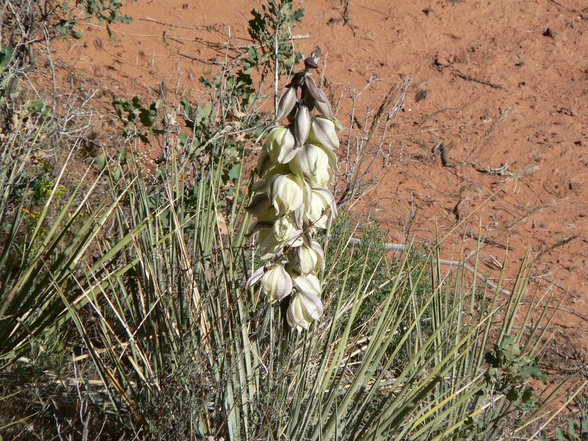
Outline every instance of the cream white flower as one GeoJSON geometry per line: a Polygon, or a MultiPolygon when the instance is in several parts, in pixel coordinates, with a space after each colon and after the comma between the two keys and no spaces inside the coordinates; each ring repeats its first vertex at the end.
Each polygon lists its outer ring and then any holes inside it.
{"type": "Polygon", "coordinates": [[[294,271],[296,271],[303,275],[307,275],[320,270],[324,268],[324,252],[319,243],[315,241],[311,241],[309,246],[305,243],[301,246],[294,248],[288,253],[289,259],[289,263],[294,271]]]}
{"type": "Polygon", "coordinates": [[[294,136],[289,128],[280,126],[281,127],[276,127],[270,130],[265,142],[264,147],[272,161],[283,164],[288,162],[293,158],[296,153],[296,144],[294,136]]]}
{"type": "Polygon", "coordinates": [[[321,245],[313,239],[317,229],[327,227],[332,218],[336,216],[337,209],[333,194],[328,190],[337,171],[337,157],[334,151],[340,144],[335,130],[342,128],[334,115],[326,96],[313,79],[309,69],[318,67],[317,62],[321,50],[317,47],[305,61],[305,70],[295,74],[280,101],[276,114],[277,122],[287,117],[290,125],[271,128],[267,134],[257,168],[259,179],[251,186],[255,195],[247,210],[257,218],[250,234],[257,233],[257,243],[262,259],[268,261],[267,265],[256,270],[247,281],[247,288],[260,281],[269,301],[288,299],[287,320],[291,327],[301,331],[309,328],[312,322],[319,319],[323,313],[323,305],[321,300],[322,286],[317,274],[325,267],[325,256],[321,245]],[[312,109],[317,109],[320,115],[311,117],[312,109]],[[298,100],[298,88],[302,97],[298,100]]]}
{"type": "Polygon", "coordinates": [[[258,233],[257,240],[259,250],[261,254],[261,259],[266,260],[273,258],[283,252],[284,244],[276,239],[272,222],[258,222],[253,225],[249,234],[258,233]]]}
{"type": "Polygon", "coordinates": [[[314,116],[312,119],[308,140],[309,143],[320,144],[331,149],[336,149],[340,146],[338,137],[336,133],[336,128],[335,124],[331,119],[321,116],[314,116]]]}
{"type": "Polygon", "coordinates": [[[266,192],[264,192],[253,197],[250,205],[245,209],[250,213],[255,216],[258,220],[263,221],[274,221],[276,218],[276,212],[266,192]]]}
{"type": "Polygon", "coordinates": [[[331,193],[327,188],[311,188],[311,196],[306,208],[305,217],[306,222],[311,225],[322,229],[326,228],[329,220],[337,216],[337,210],[333,195],[331,193]]]}
{"type": "Polygon", "coordinates": [[[313,294],[298,292],[293,297],[287,311],[287,320],[290,326],[298,331],[302,331],[302,329],[308,329],[313,320],[317,320],[320,318],[323,312],[323,305],[319,297],[313,294]]]}
{"type": "Polygon", "coordinates": [[[304,203],[306,187],[304,182],[297,176],[291,173],[284,175],[276,175],[271,178],[269,189],[270,200],[275,208],[278,215],[286,214],[295,211],[304,203]]]}
{"type": "Polygon", "coordinates": [[[268,184],[274,176],[281,174],[286,174],[290,173],[290,169],[287,164],[273,164],[271,160],[268,155],[268,161],[271,165],[265,169],[264,175],[261,175],[264,179],[256,181],[253,185],[251,189],[255,192],[265,192],[268,188],[268,184]]]}
{"type": "Polygon", "coordinates": [[[319,187],[324,187],[331,184],[334,176],[334,171],[331,165],[332,161],[326,149],[313,144],[306,144],[300,149],[292,160],[289,165],[293,173],[306,180],[310,186],[319,187]]]}
{"type": "Polygon", "coordinates": [[[284,246],[300,246],[303,242],[303,232],[295,226],[292,220],[291,216],[286,215],[279,218],[275,221],[272,228],[273,228],[275,240],[280,243],[284,246]]]}
{"type": "Polygon", "coordinates": [[[293,283],[298,292],[318,297],[321,295],[322,290],[321,283],[317,276],[311,274],[306,275],[300,275],[292,278],[293,283]]]}
{"type": "Polygon", "coordinates": [[[259,175],[260,176],[264,176],[268,169],[273,165],[271,160],[266,150],[264,149],[258,159],[257,163],[256,170],[259,175]]]}
{"type": "Polygon", "coordinates": [[[293,283],[291,277],[282,264],[276,264],[265,272],[261,278],[261,285],[264,291],[268,296],[270,301],[281,300],[290,294],[293,288],[293,283]]]}

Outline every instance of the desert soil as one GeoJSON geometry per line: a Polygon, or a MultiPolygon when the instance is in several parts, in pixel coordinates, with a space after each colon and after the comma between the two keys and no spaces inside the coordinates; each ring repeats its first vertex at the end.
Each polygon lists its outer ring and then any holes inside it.
{"type": "MultiPolygon", "coordinates": [[[[364,222],[379,221],[395,243],[443,238],[442,258],[458,261],[478,246],[472,235],[487,239],[479,253],[482,271],[493,279],[503,264],[506,268],[505,289],[512,288],[514,274],[527,252],[534,263],[532,286],[561,302],[554,352],[561,358],[557,364],[571,371],[587,364],[588,334],[588,78],[588,8],[583,0],[414,0],[410,1],[356,0],[347,3],[333,0],[295,1],[305,12],[302,22],[292,30],[299,50],[306,55],[318,44],[324,50],[321,69],[322,85],[335,102],[339,118],[347,128],[341,135],[343,141],[364,138],[387,92],[392,89],[391,104],[384,109],[379,130],[369,139],[363,154],[375,159],[360,189],[367,192],[354,202],[353,209],[363,215],[364,222]],[[408,85],[400,111],[388,113],[402,95],[401,83],[408,85]],[[441,159],[441,144],[445,153],[445,165],[441,159]]],[[[102,26],[84,25],[83,39],[58,41],[54,60],[64,84],[95,91],[99,102],[103,102],[100,133],[114,132],[111,96],[157,98],[163,82],[167,90],[177,90],[197,101],[205,98],[198,77],[213,76],[218,66],[236,53],[226,46],[245,47],[249,42],[246,28],[251,9],[260,5],[260,1],[138,0],[127,4],[124,11],[135,19],[131,25],[117,24],[113,28],[117,40],[111,40],[102,26]]],[[[157,156],[157,152],[150,152],[147,163],[157,156]]]]}

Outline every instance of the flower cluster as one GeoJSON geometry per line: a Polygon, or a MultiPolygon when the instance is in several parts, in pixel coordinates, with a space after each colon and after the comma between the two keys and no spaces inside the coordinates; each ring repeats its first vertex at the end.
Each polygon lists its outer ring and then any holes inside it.
{"type": "Polygon", "coordinates": [[[253,273],[247,283],[248,288],[258,281],[270,301],[289,299],[287,319],[290,326],[300,331],[309,327],[313,320],[319,319],[323,312],[323,305],[321,300],[322,286],[317,274],[324,266],[324,255],[322,247],[315,239],[317,230],[326,228],[328,224],[336,215],[336,205],[332,194],[329,189],[337,169],[337,158],[334,152],[340,145],[336,132],[340,125],[333,114],[325,93],[316,84],[309,71],[316,68],[320,52],[318,47],[304,60],[305,70],[295,75],[279,103],[276,120],[277,124],[286,117],[290,123],[286,126],[276,126],[268,132],[257,168],[260,178],[253,186],[255,195],[248,209],[257,219],[250,232],[258,234],[258,247],[266,264],[253,273]],[[312,116],[314,109],[318,114],[312,116]]]}

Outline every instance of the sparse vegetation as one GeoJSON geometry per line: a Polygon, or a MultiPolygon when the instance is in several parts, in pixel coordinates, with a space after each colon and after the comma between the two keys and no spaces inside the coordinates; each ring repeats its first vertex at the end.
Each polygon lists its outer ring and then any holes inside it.
{"type": "MultiPolygon", "coordinates": [[[[325,316],[306,331],[290,332],[281,306],[267,303],[260,289],[246,288],[246,281],[260,262],[248,236],[251,180],[245,171],[246,159],[269,118],[256,107],[263,94],[252,86],[251,69],[286,77],[298,58],[286,30],[303,15],[287,0],[274,0],[252,14],[251,38],[259,44],[240,67],[222,68],[214,81],[202,81],[211,94],[209,102],[195,103],[184,98],[175,106],[139,98],[116,98],[112,104],[123,125],[120,150],[113,156],[106,150],[85,161],[75,157],[75,146],[87,139],[84,130],[65,132],[59,118],[84,126],[83,115],[63,115],[23,89],[19,99],[8,89],[14,63],[12,49],[3,48],[1,92],[10,105],[10,121],[5,120],[0,164],[0,439],[275,440],[456,440],[552,439],[538,421],[551,418],[560,387],[546,388],[540,362],[549,338],[553,310],[533,297],[526,306],[529,266],[524,262],[508,299],[501,295],[501,284],[494,290],[460,269],[447,274],[441,266],[438,246],[413,247],[399,257],[385,254],[385,232],[373,225],[357,227],[346,212],[320,235],[325,245],[325,267],[322,273],[325,316]],[[132,146],[138,142],[159,142],[163,151],[158,171],[148,174],[132,146]],[[361,246],[351,247],[348,239],[360,233],[361,246]]],[[[578,401],[580,417],[554,435],[560,440],[585,439],[586,399],[578,401]]],[[[120,2],[91,2],[89,11],[105,20],[119,20],[120,2]]],[[[565,385],[576,396],[584,385],[565,385]]]]}

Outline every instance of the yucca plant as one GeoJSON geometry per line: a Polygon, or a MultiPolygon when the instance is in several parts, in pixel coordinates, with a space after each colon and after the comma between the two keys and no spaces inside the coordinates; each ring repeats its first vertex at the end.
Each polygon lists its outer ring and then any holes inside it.
{"type": "MultiPolygon", "coordinates": [[[[137,437],[171,439],[197,439],[206,435],[231,439],[503,439],[521,431],[524,414],[532,419],[541,409],[534,404],[528,379],[539,376],[536,361],[540,356],[551,316],[540,306],[520,311],[529,269],[524,266],[508,299],[459,272],[451,277],[443,273],[439,257],[412,251],[399,260],[388,259],[377,236],[366,234],[361,248],[349,246],[354,230],[345,216],[326,233],[324,284],[325,313],[322,321],[299,334],[290,332],[280,305],[268,305],[259,291],[245,288],[246,278],[257,265],[246,236],[249,220],[243,196],[221,201],[225,189],[222,164],[192,173],[172,160],[158,184],[147,184],[139,167],[133,166],[113,183],[102,202],[80,217],[81,227],[62,235],[73,240],[72,248],[79,251],[65,260],[69,266],[45,266],[33,273],[47,278],[36,310],[27,305],[19,317],[33,333],[14,334],[5,327],[5,360],[30,344],[32,336],[46,334],[50,325],[74,324],[79,334],[75,359],[85,398],[117,415],[137,437]],[[44,311],[50,311],[51,320],[37,321],[44,311]],[[93,259],[84,258],[91,244],[93,259]]],[[[39,254],[53,233],[49,229],[32,248],[39,254]]],[[[54,250],[70,250],[70,241],[61,240],[54,250]]],[[[3,297],[3,309],[14,308],[11,297],[3,297]]],[[[87,206],[88,198],[81,198],[75,207],[87,206]]],[[[20,304],[34,305],[23,293],[20,304]]]]}
{"type": "MultiPolygon", "coordinates": [[[[16,126],[9,135],[0,154],[1,193],[0,222],[2,229],[0,264],[2,279],[0,290],[0,363],[13,361],[30,350],[29,342],[37,338],[42,339],[49,330],[59,328],[66,320],[63,299],[76,303],[84,302],[74,285],[88,283],[87,274],[80,270],[80,265],[88,260],[87,252],[93,241],[104,233],[102,229],[117,203],[104,201],[96,203],[92,198],[100,181],[100,176],[93,176],[92,169],[88,168],[75,187],[69,189],[63,184],[72,155],[68,156],[54,180],[45,177],[39,170],[49,164],[32,158],[35,152],[52,135],[51,118],[46,115],[39,116],[34,124],[29,124],[35,114],[22,115],[16,119],[16,126]]],[[[100,260],[108,260],[109,256],[105,254],[100,260]]]]}
{"type": "MultiPolygon", "coordinates": [[[[245,177],[243,165],[249,152],[221,125],[229,110],[215,102],[200,106],[183,103],[188,135],[164,126],[167,160],[155,176],[146,174],[130,153],[127,163],[102,156],[98,173],[92,166],[75,187],[67,177],[72,158],[66,160],[54,180],[43,181],[42,200],[33,200],[35,180],[23,181],[32,153],[24,147],[46,138],[47,115],[29,127],[16,127],[1,153],[0,212],[3,244],[0,263],[3,279],[0,291],[0,361],[8,370],[21,363],[34,366],[50,339],[62,340],[67,359],[42,371],[79,403],[80,434],[90,433],[89,415],[119,437],[132,439],[321,440],[493,440],[535,437],[556,413],[543,407],[550,397],[542,395],[540,362],[552,322],[547,299],[527,293],[530,267],[525,261],[508,297],[503,296],[502,281],[492,289],[458,265],[457,271],[447,272],[439,255],[442,245],[409,248],[401,257],[386,255],[381,231],[353,225],[346,212],[334,221],[334,198],[326,188],[334,179],[335,119],[323,93],[307,71],[293,78],[275,115],[281,120],[294,110],[292,127],[270,127],[263,156],[279,163],[273,176],[262,173],[263,186],[245,177]],[[304,238],[281,244],[267,268],[267,244],[250,238],[251,212],[273,224],[323,195],[320,210],[302,210],[297,221],[304,238]],[[305,291],[292,280],[311,274],[322,314],[319,322],[316,295],[307,295],[316,309],[292,311],[285,299],[305,291]],[[246,282],[261,266],[260,280],[278,264],[280,286],[269,276],[257,287],[246,282]],[[293,189],[301,204],[286,207],[292,188],[283,175],[303,190],[293,189]],[[363,239],[357,248],[350,241],[359,229],[363,239]],[[247,196],[244,189],[259,189],[257,195],[247,196]],[[307,147],[309,138],[323,147],[307,147]],[[311,106],[321,114],[310,119],[311,106]]],[[[1,389],[0,404],[14,398],[15,391],[1,389]]],[[[239,102],[229,89],[217,94],[230,102],[239,102]]],[[[0,430],[19,421],[0,422],[0,430]]],[[[260,121],[259,115],[248,115],[244,120],[260,121]]],[[[570,386],[577,395],[584,384],[570,386]]],[[[257,129],[247,125],[239,134],[257,129]]],[[[308,58],[316,65],[317,51],[308,58]]]]}
{"type": "Polygon", "coordinates": [[[377,239],[355,249],[349,245],[352,230],[345,218],[330,231],[326,252],[324,299],[326,310],[322,321],[299,334],[291,332],[284,320],[286,313],[278,304],[268,305],[260,292],[246,288],[245,281],[255,262],[245,234],[249,223],[245,198],[220,207],[218,195],[223,194],[222,172],[214,168],[198,179],[190,180],[171,163],[161,184],[150,189],[141,179],[131,179],[122,200],[114,188],[111,199],[120,201],[112,243],[104,242],[104,253],[122,238],[127,245],[118,251],[118,260],[92,267],[94,285],[83,289],[84,309],[70,309],[81,335],[88,335],[86,351],[111,391],[112,403],[122,415],[132,413],[136,431],[169,439],[197,439],[203,435],[231,439],[456,439],[509,438],[521,422],[504,424],[506,418],[538,415],[542,400],[531,390],[527,380],[541,377],[537,367],[551,316],[539,305],[521,315],[521,305],[528,278],[528,266],[524,266],[508,299],[460,273],[450,277],[443,273],[438,256],[409,252],[399,261],[389,261],[377,239]],[[90,326],[81,319],[92,312],[100,319],[90,326]]]}

